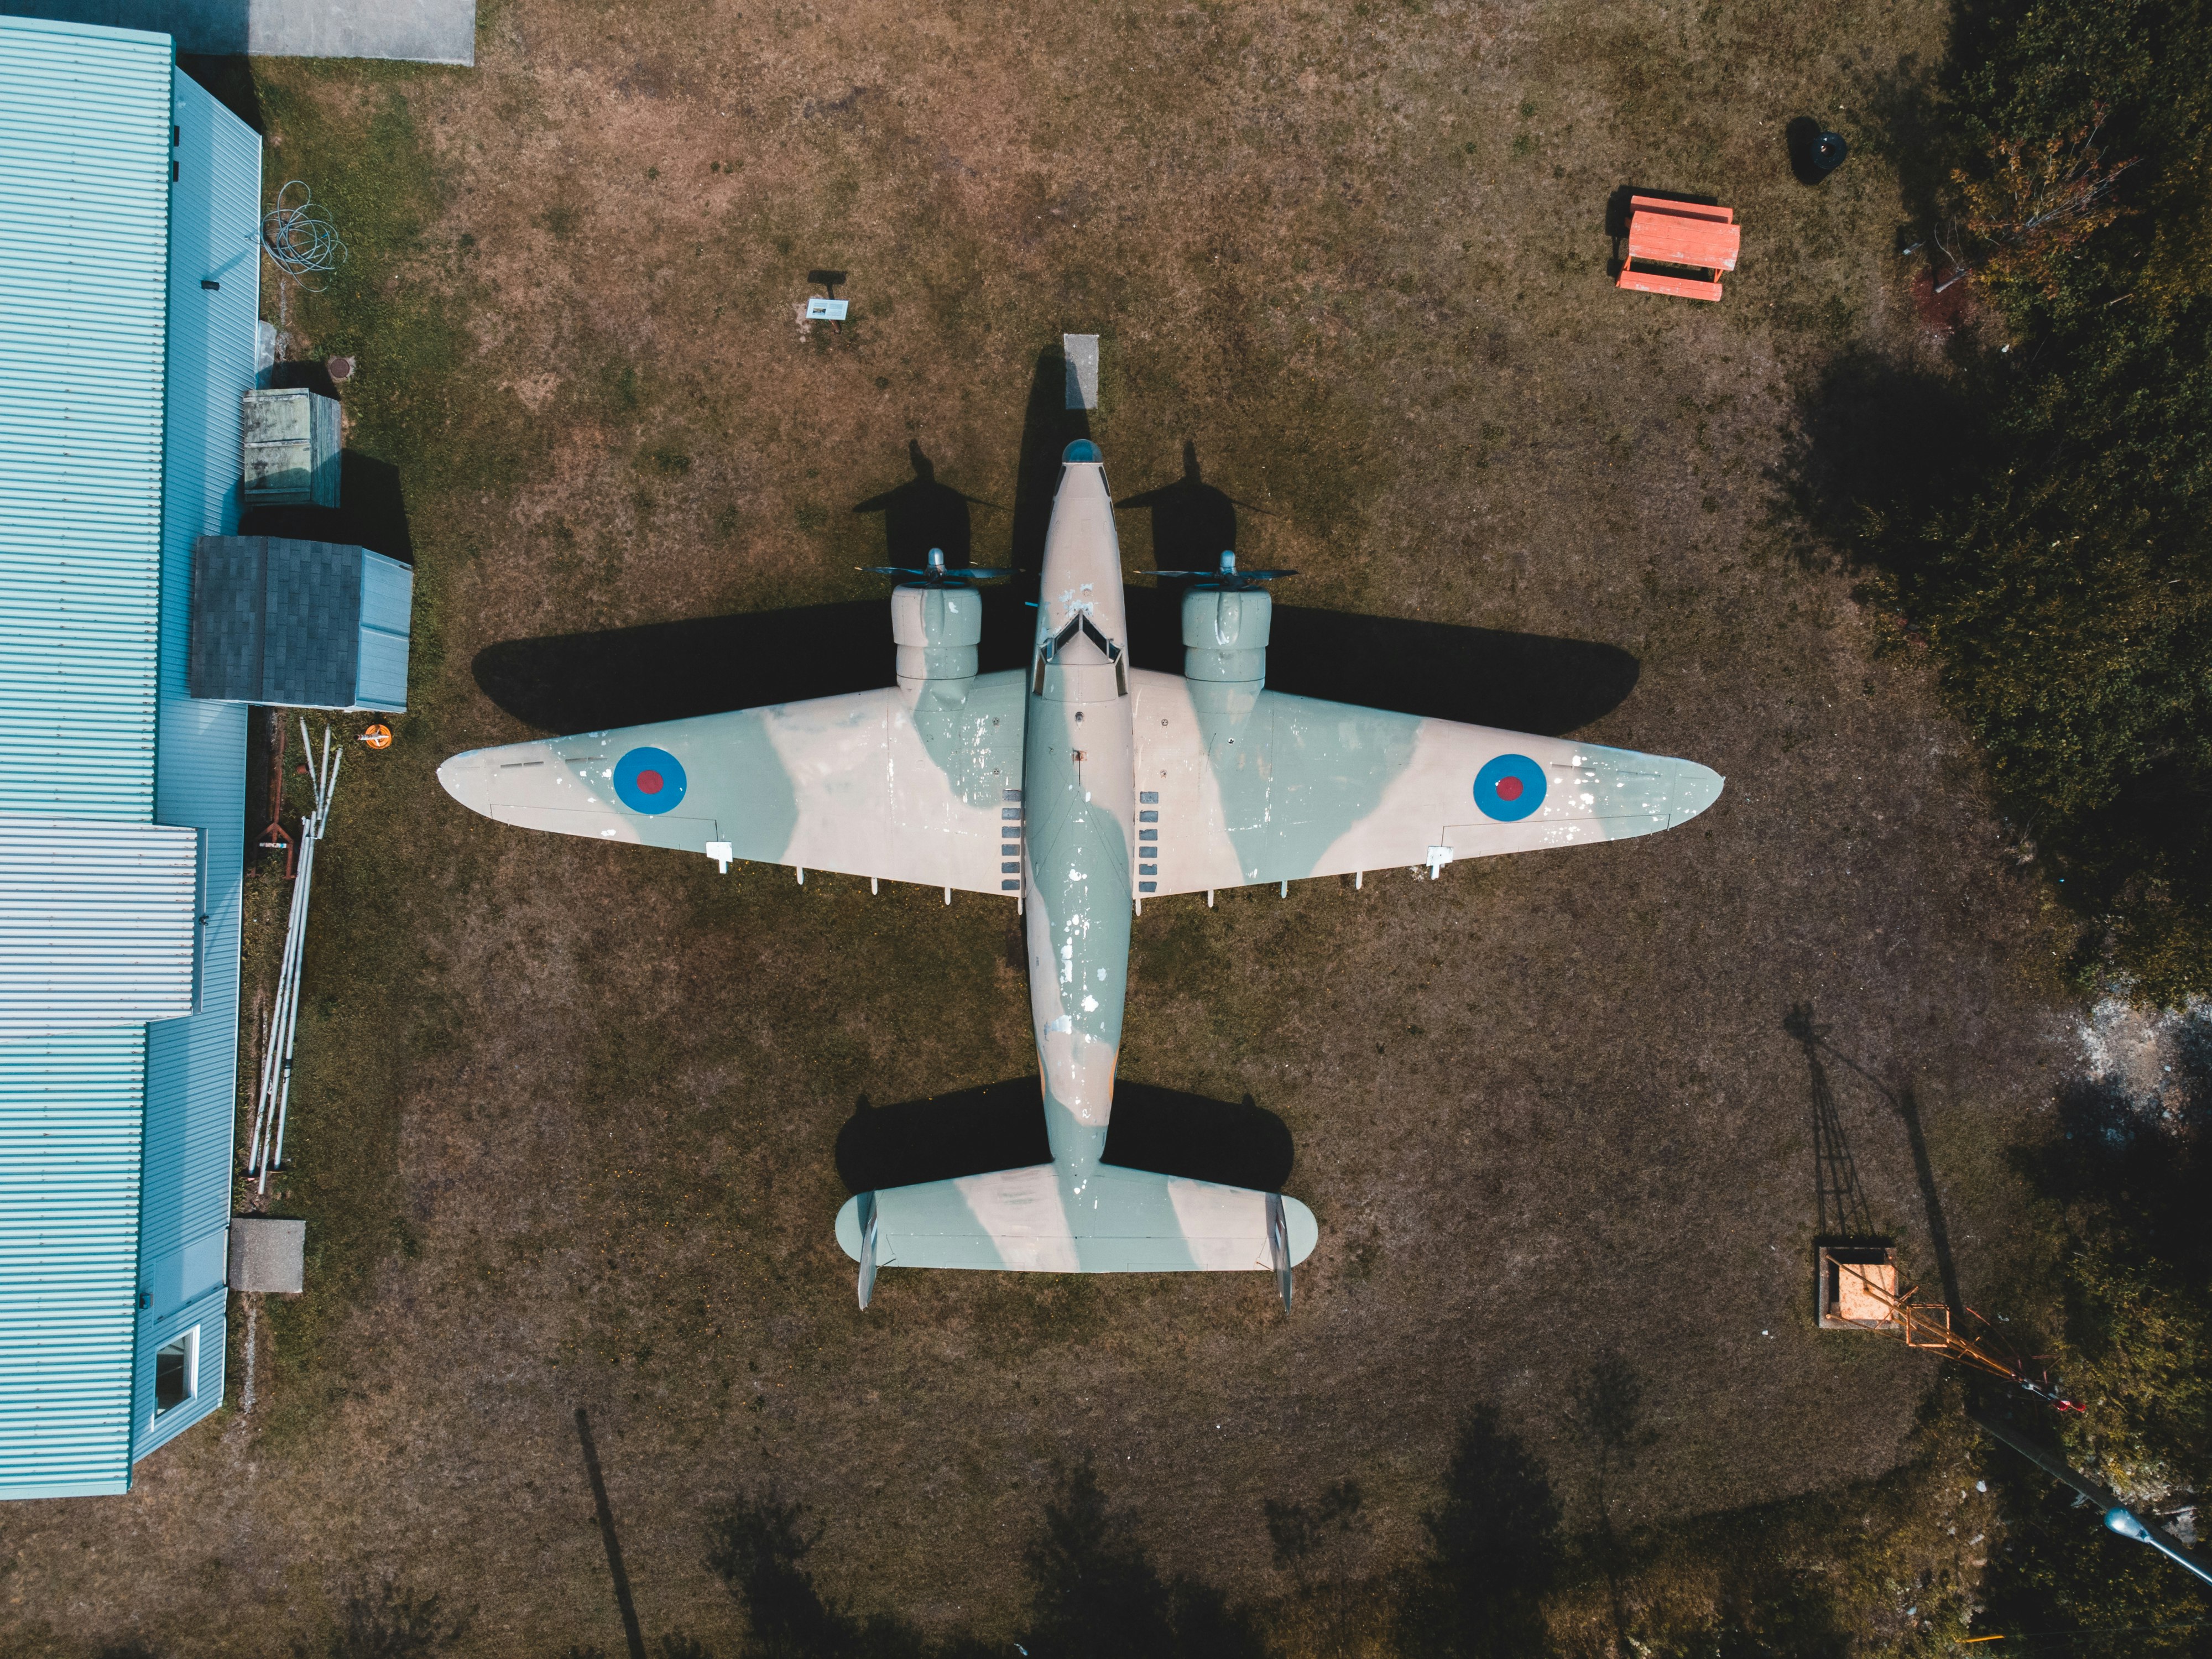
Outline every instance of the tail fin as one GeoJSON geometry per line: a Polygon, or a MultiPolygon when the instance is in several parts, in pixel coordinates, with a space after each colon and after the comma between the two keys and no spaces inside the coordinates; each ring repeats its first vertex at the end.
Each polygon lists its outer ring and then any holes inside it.
{"type": "Polygon", "coordinates": [[[1310,1255],[1318,1240],[1317,1223],[1305,1204],[1278,1194],[1107,1165],[1095,1165],[1079,1179],[1051,1164],[864,1194],[847,1201],[836,1221],[839,1243],[872,1282],[873,1268],[902,1267],[1070,1273],[1271,1271],[1288,1306],[1291,1268],[1310,1255]]]}

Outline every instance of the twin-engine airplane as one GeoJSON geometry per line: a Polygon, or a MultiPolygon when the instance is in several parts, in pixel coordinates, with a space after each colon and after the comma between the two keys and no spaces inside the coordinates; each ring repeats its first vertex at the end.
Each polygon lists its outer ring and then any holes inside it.
{"type": "Polygon", "coordinates": [[[863,1308],[881,1267],[1063,1272],[1272,1271],[1287,1308],[1293,1267],[1316,1248],[1316,1218],[1296,1198],[1119,1167],[1103,1161],[1128,974],[1132,914],[1146,898],[1401,866],[1440,867],[1459,859],[1626,838],[1680,825],[1717,799],[1723,780],[1695,763],[1282,695],[1263,690],[1272,605],[1259,573],[1239,572],[1229,553],[1187,592],[1181,615],[1186,665],[1182,677],[1131,667],[1120,553],[1100,451],[1084,439],[1067,445],[1047,536],[1033,654],[1026,670],[978,675],[981,599],[967,581],[1004,572],[946,570],[939,558],[892,592],[896,688],[468,752],[444,763],[440,781],[461,804],[504,823],[740,860],[920,884],[1017,898],[1025,919],[1030,993],[1051,1163],[859,1194],[837,1216],[838,1242],[857,1262],[863,1308]]]}

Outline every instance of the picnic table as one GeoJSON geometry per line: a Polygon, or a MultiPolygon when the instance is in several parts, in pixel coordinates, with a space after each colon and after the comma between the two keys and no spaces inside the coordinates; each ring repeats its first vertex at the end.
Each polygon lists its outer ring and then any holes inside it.
{"type": "Polygon", "coordinates": [[[1690,202],[1632,196],[1627,252],[1616,285],[1622,289],[1717,301],[1723,295],[1719,273],[1735,269],[1740,246],[1740,228],[1733,221],[1733,210],[1690,202]],[[1714,271],[1711,280],[1667,275],[1635,269],[1637,261],[1714,271]]]}

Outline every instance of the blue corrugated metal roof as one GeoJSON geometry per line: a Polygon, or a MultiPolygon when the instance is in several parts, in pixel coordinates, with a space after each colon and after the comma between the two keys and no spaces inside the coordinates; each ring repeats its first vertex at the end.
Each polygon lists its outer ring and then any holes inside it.
{"type": "Polygon", "coordinates": [[[146,1030],[141,1025],[0,1044],[0,1495],[26,1497],[125,1490],[129,1481],[146,1030]]]}
{"type": "Polygon", "coordinates": [[[0,656],[0,811],[150,821],[153,805],[172,62],[167,36],[0,17],[0,614],[8,617],[9,649],[0,656]]]}
{"type": "MultiPolygon", "coordinates": [[[[172,55],[164,37],[0,17],[0,607],[10,647],[0,658],[0,811],[151,822],[154,795],[172,55]]],[[[22,1496],[127,1487],[131,1439],[146,1026],[137,1024],[78,1035],[0,1042],[0,1492],[22,1496]]]]}
{"type": "Polygon", "coordinates": [[[209,850],[200,1010],[191,1017],[149,1027],[140,1277],[151,1298],[141,1318],[135,1456],[141,1456],[216,1408],[223,1395],[225,1239],[231,1207],[239,1018],[238,995],[247,709],[191,700],[186,689],[193,546],[199,536],[238,526],[241,398],[254,380],[261,181],[261,140],[180,71],[173,83],[179,173],[172,194],[156,811],[161,823],[199,826],[209,850]],[[155,1418],[152,1412],[152,1352],[192,1325],[199,1326],[200,1385],[193,1399],[155,1418]]]}
{"type": "Polygon", "coordinates": [[[167,37],[0,17],[0,812],[187,825],[203,831],[207,849],[200,1012],[187,1018],[0,1044],[0,1498],[124,1491],[133,1459],[221,1403],[224,1348],[221,1237],[228,1218],[234,1093],[245,712],[189,702],[183,685],[191,542],[235,525],[238,398],[252,379],[258,290],[258,139],[198,88],[176,76],[167,37]],[[154,1349],[197,1327],[200,1362],[196,1397],[155,1418],[151,1391],[154,1349]]]}

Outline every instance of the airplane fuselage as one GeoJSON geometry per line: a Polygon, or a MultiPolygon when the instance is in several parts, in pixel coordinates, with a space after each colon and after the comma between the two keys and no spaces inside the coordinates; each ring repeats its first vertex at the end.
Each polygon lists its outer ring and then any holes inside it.
{"type": "Polygon", "coordinates": [[[1065,465],[1048,532],[1025,704],[1022,872],[1030,1001],[1050,1145],[1071,1200],[1079,1200],[1106,1140],[1123,1016],[1130,945],[1133,848],[1138,843],[1133,718],[1126,659],[1127,622],[1119,549],[1103,464],[1072,458],[1065,465]]]}

